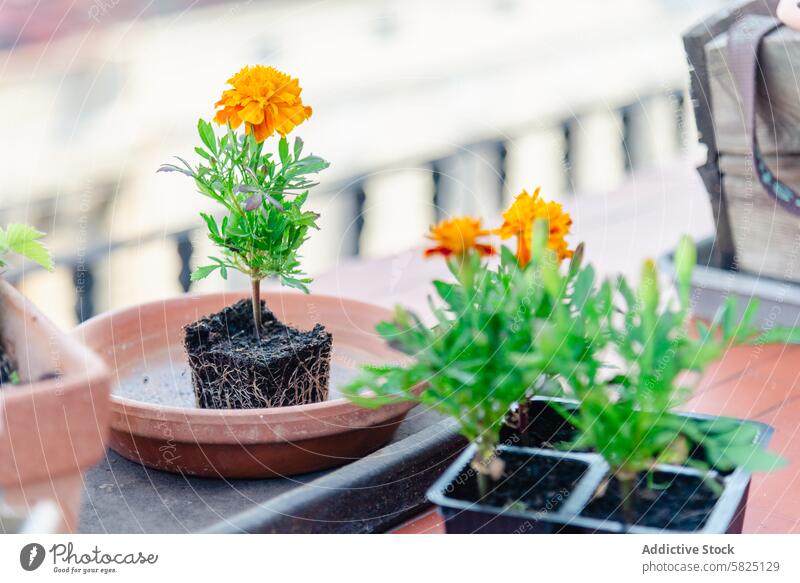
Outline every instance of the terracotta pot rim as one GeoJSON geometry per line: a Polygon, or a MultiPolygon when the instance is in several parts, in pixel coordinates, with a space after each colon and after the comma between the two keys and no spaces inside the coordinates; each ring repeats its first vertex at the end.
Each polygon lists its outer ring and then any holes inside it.
{"type": "Polygon", "coordinates": [[[29,300],[20,292],[0,277],[0,288],[0,297],[11,290],[22,302],[24,313],[35,321],[40,322],[53,333],[71,341],[69,349],[73,357],[77,357],[82,364],[82,371],[76,372],[64,373],[57,377],[43,380],[31,380],[19,385],[5,386],[3,392],[3,399],[9,400],[22,397],[51,393],[58,390],[83,390],[83,387],[68,386],[78,381],[85,382],[90,385],[94,382],[107,382],[110,377],[110,373],[100,357],[83,344],[71,331],[66,332],[55,326],[41,311],[38,307],[29,300]]]}
{"type": "MultiPolygon", "coordinates": [[[[250,292],[243,290],[238,291],[189,293],[118,308],[98,314],[79,324],[66,334],[71,336],[80,334],[89,326],[99,321],[107,319],[113,319],[133,310],[149,309],[160,305],[164,306],[179,303],[185,300],[201,300],[219,297],[227,297],[239,299],[250,297],[250,292]]],[[[340,303],[345,303],[371,310],[383,310],[388,311],[389,309],[379,305],[335,295],[310,293],[306,294],[297,290],[272,290],[268,289],[261,292],[261,298],[266,301],[271,297],[277,298],[288,295],[336,301],[340,303]]]]}
{"type": "MultiPolygon", "coordinates": [[[[339,414],[355,409],[367,409],[352,403],[345,398],[339,398],[317,403],[269,408],[237,409],[205,409],[160,405],[112,395],[111,400],[114,405],[124,408],[127,415],[156,411],[162,412],[164,420],[179,418],[198,417],[205,421],[234,418],[247,420],[251,417],[278,416],[282,417],[281,421],[289,421],[288,417],[308,417],[307,413],[321,412],[330,413],[328,416],[339,414]]],[[[416,405],[414,401],[402,401],[384,406],[391,407],[407,404],[416,405]]],[[[143,417],[152,418],[152,415],[136,415],[143,417]]]]}
{"type": "MultiPolygon", "coordinates": [[[[384,420],[405,414],[419,403],[415,401],[404,401],[373,409],[361,407],[342,397],[318,403],[271,408],[218,410],[157,404],[112,394],[110,400],[114,418],[111,425],[121,431],[122,424],[139,436],[159,437],[159,430],[153,423],[174,425],[173,440],[180,442],[195,442],[195,432],[201,428],[255,426],[261,427],[256,436],[244,439],[231,431],[224,431],[212,437],[204,432],[203,442],[221,444],[253,442],[258,443],[280,441],[281,431],[313,419],[319,422],[313,430],[307,430],[306,437],[318,437],[341,432],[344,428],[357,429],[356,425],[350,426],[347,420],[357,411],[363,411],[361,420],[368,419],[372,423],[382,424],[384,420]],[[342,417],[341,425],[335,421],[336,417],[342,417]]],[[[85,330],[100,324],[107,324],[138,311],[165,310],[185,302],[219,299],[221,305],[250,295],[247,291],[187,294],[117,309],[96,316],[77,326],[70,334],[81,339],[85,330]]],[[[370,312],[383,311],[390,315],[389,310],[384,307],[338,296],[319,294],[305,294],[293,291],[265,291],[262,296],[267,302],[280,303],[282,297],[291,296],[307,297],[311,303],[316,299],[370,312]]]]}
{"type": "Polygon", "coordinates": [[[39,381],[30,381],[17,385],[4,386],[3,391],[5,397],[9,399],[22,398],[47,394],[58,390],[68,383],[72,382],[76,379],[84,379],[89,383],[98,378],[97,372],[103,372],[103,369],[96,369],[97,373],[92,369],[96,366],[93,363],[92,368],[87,366],[86,373],[64,375],[63,377],[55,378],[39,381]]]}
{"type": "Polygon", "coordinates": [[[4,293],[14,293],[22,303],[25,314],[37,322],[42,322],[52,333],[71,340],[70,349],[74,356],[79,358],[83,366],[81,372],[73,372],[56,377],[43,380],[29,380],[23,384],[4,387],[3,393],[4,397],[10,399],[20,395],[36,395],[42,393],[48,393],[77,380],[84,380],[89,383],[94,382],[105,382],[110,375],[109,371],[100,357],[83,344],[80,339],[74,336],[71,331],[64,331],[54,325],[42,312],[36,305],[0,276],[0,299],[4,293]]]}
{"type": "Polygon", "coordinates": [[[25,384],[5,386],[0,396],[0,411],[12,419],[0,420],[0,462],[7,453],[13,458],[13,467],[0,468],[0,487],[31,484],[41,480],[52,480],[77,473],[97,462],[105,452],[105,444],[108,434],[110,372],[101,358],[89,349],[77,338],[63,331],[50,321],[36,305],[6,281],[0,278],[0,309],[8,309],[16,321],[25,321],[23,338],[8,338],[7,341],[40,348],[41,352],[56,351],[59,360],[43,368],[61,376],[41,380],[26,380],[25,384]],[[23,437],[29,434],[31,451],[26,454],[23,437]],[[58,444],[68,444],[70,448],[68,454],[58,448],[58,444]],[[48,341],[37,340],[37,335],[48,334],[48,341]]]}
{"type": "MultiPolygon", "coordinates": [[[[111,393],[111,401],[113,405],[126,408],[127,414],[159,411],[168,415],[186,417],[188,412],[191,416],[211,420],[221,418],[244,418],[256,416],[288,416],[309,412],[327,412],[331,414],[338,414],[350,409],[361,408],[342,397],[318,403],[272,408],[216,410],[173,406],[150,403],[116,395],[111,393]]],[[[112,310],[95,316],[78,325],[68,334],[79,340],[85,328],[104,320],[111,320],[133,310],[150,309],[159,305],[165,306],[187,300],[204,299],[215,297],[249,297],[249,292],[244,291],[228,292],[190,293],[112,310]]],[[[361,301],[325,294],[305,294],[295,290],[279,291],[266,290],[262,294],[262,298],[268,301],[270,297],[279,298],[284,295],[295,295],[335,301],[371,310],[386,308],[361,301]]],[[[99,363],[99,357],[89,352],[99,363]]],[[[142,415],[148,417],[152,415],[142,415]]]]}

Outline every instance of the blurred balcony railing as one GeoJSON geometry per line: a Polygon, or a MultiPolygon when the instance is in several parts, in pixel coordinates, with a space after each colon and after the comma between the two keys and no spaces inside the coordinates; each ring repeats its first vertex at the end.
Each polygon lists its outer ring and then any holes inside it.
{"type": "MultiPolygon", "coordinates": [[[[652,152],[658,150],[660,159],[677,157],[688,142],[690,130],[686,123],[686,100],[684,90],[675,88],[637,97],[634,101],[612,108],[605,103],[548,123],[538,121],[537,129],[548,128],[560,137],[559,165],[566,191],[573,193],[587,189],[587,185],[580,186],[578,176],[584,174],[582,165],[592,162],[594,144],[578,138],[585,129],[587,119],[599,114],[611,120],[611,134],[621,174],[630,173],[651,162],[652,152]],[[669,131],[655,132],[651,129],[657,125],[669,131]],[[663,106],[650,110],[648,105],[658,102],[663,106]]],[[[79,252],[62,254],[56,257],[57,269],[70,275],[74,297],[70,299],[76,322],[82,322],[96,314],[101,307],[97,295],[98,265],[114,261],[123,252],[134,252],[148,244],[161,244],[173,250],[175,292],[192,290],[190,274],[195,261],[196,243],[203,234],[200,220],[193,224],[168,232],[158,230],[133,237],[106,241],[88,241],[79,252]]],[[[374,176],[400,168],[410,168],[430,174],[430,198],[427,202],[432,220],[454,212],[452,202],[445,201],[447,185],[470,183],[471,177],[449,157],[430,160],[404,160],[386,168],[380,168],[326,185],[328,194],[335,193],[336,203],[348,211],[346,232],[338,233],[342,257],[357,257],[364,252],[364,238],[367,231],[380,233],[405,227],[401,224],[367,211],[374,176]]],[[[503,135],[490,140],[453,147],[453,156],[479,157],[493,183],[488,189],[484,183],[481,194],[490,207],[501,208],[512,195],[508,189],[509,159],[513,157],[518,146],[517,136],[503,135]]],[[[5,274],[11,282],[17,282],[38,268],[28,265],[5,274]]],[[[523,135],[530,130],[521,126],[519,133],[523,135]]]]}

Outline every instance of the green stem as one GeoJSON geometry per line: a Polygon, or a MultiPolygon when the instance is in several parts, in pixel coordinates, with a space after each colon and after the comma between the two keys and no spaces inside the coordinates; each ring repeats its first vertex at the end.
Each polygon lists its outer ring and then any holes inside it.
{"type": "Polygon", "coordinates": [[[474,286],[474,271],[470,255],[465,255],[459,259],[459,269],[461,282],[467,292],[468,297],[471,299],[474,286]]]}

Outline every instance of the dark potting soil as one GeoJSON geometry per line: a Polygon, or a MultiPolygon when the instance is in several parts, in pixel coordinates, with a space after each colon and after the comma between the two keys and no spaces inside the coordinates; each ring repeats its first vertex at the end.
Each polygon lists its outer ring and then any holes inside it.
{"type": "Polygon", "coordinates": [[[263,325],[259,342],[254,333],[251,303],[249,299],[240,301],[217,313],[205,317],[185,327],[185,341],[198,406],[203,408],[230,409],[277,407],[321,402],[328,398],[332,336],[319,324],[309,331],[300,331],[282,323],[261,303],[263,325]]]}
{"type": "Polygon", "coordinates": [[[510,454],[506,453],[502,458],[505,463],[504,476],[498,481],[493,483],[490,492],[482,498],[479,493],[477,474],[472,468],[468,467],[456,478],[447,494],[452,498],[469,502],[474,502],[498,508],[508,507],[527,512],[554,512],[564,503],[588,467],[585,463],[569,459],[510,454]]]}
{"type": "MultiPolygon", "coordinates": [[[[500,437],[500,443],[507,445],[513,445],[563,451],[584,452],[589,450],[561,448],[558,444],[567,444],[575,438],[577,433],[576,429],[545,401],[530,401],[528,408],[528,420],[527,431],[521,436],[516,426],[511,422],[517,419],[511,419],[501,428],[500,437]]],[[[702,462],[709,463],[709,458],[704,447],[700,445],[694,445],[689,454],[690,459],[702,462]]],[[[720,474],[724,476],[733,473],[732,469],[721,469],[713,467],[720,474]]]]}
{"type": "MultiPolygon", "coordinates": [[[[699,477],[663,472],[656,472],[653,479],[657,489],[649,489],[646,474],[640,474],[635,490],[634,505],[635,524],[641,526],[691,532],[702,528],[713,510],[719,497],[699,477]]],[[[580,514],[587,517],[624,522],[620,485],[616,478],[611,478],[602,497],[593,498],[580,514]]]]}
{"type": "Polygon", "coordinates": [[[732,474],[736,468],[724,468],[726,469],[719,468],[710,462],[709,456],[706,451],[706,448],[701,445],[695,444],[689,453],[689,459],[705,463],[707,464],[719,474],[725,476],[732,474]]]}

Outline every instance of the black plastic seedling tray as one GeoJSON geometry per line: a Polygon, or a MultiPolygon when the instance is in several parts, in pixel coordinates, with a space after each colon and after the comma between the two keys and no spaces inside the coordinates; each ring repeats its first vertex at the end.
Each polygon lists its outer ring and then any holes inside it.
{"type": "Polygon", "coordinates": [[[451,534],[463,534],[480,533],[487,534],[520,533],[543,534],[558,532],[567,520],[576,515],[590,499],[597,485],[607,473],[608,467],[602,459],[592,454],[580,454],[533,448],[500,445],[499,454],[503,459],[541,456],[569,462],[581,463],[586,467],[582,477],[559,508],[552,510],[542,507],[534,511],[518,510],[511,506],[502,508],[455,498],[452,494],[458,483],[465,480],[470,471],[470,462],[475,452],[474,444],[463,452],[456,461],[441,477],[428,492],[428,499],[439,507],[445,518],[446,531],[451,534]]]}
{"type": "MultiPolygon", "coordinates": [[[[474,452],[474,446],[464,451],[450,468],[442,475],[428,492],[428,499],[439,507],[445,518],[447,533],[636,533],[647,534],[684,531],[668,528],[656,528],[645,526],[627,526],[621,522],[610,520],[598,520],[581,514],[603,480],[607,478],[609,467],[600,455],[592,453],[576,453],[529,447],[503,446],[499,448],[500,456],[546,456],[586,464],[586,470],[561,505],[553,510],[539,508],[533,511],[522,510],[515,506],[496,507],[477,502],[471,502],[452,496],[459,484],[467,480],[471,471],[469,465],[474,452]]],[[[750,472],[742,468],[738,468],[720,478],[723,484],[723,490],[702,527],[692,532],[714,534],[742,532],[751,476],[750,472]]],[[[658,472],[700,477],[702,472],[685,466],[661,465],[654,469],[658,472]]],[[[757,442],[765,446],[772,436],[773,428],[763,423],[746,420],[735,420],[758,427],[757,442]]],[[[556,401],[568,407],[578,406],[576,402],[564,399],[536,398],[533,404],[542,416],[541,403],[556,401]]],[[[681,415],[691,419],[711,420],[717,417],[686,413],[681,415]]],[[[548,422],[542,419],[542,425],[557,428],[564,424],[548,422]]]]}

